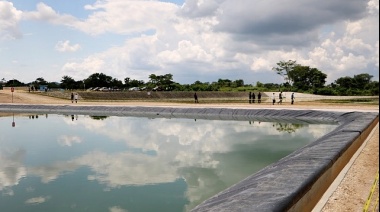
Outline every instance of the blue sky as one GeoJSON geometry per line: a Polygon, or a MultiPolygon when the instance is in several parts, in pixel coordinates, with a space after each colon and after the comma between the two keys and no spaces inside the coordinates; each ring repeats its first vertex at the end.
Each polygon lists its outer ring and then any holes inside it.
{"type": "Polygon", "coordinates": [[[274,0],[184,0],[180,1],[138,0],[78,0],[70,2],[51,0],[0,0],[0,79],[16,79],[28,83],[41,76],[48,81],[60,81],[65,74],[79,81],[94,73],[104,73],[120,80],[129,78],[147,81],[150,74],[173,74],[174,81],[181,83],[192,83],[196,81],[211,82],[227,78],[232,80],[243,79],[246,84],[254,84],[259,81],[265,83],[271,82],[280,83],[284,80],[271,69],[280,61],[296,60],[299,64],[317,68],[327,75],[328,84],[340,77],[368,73],[374,76],[373,80],[379,80],[379,2],[375,0],[360,1],[354,0],[318,1],[306,0],[302,1],[284,0],[281,5],[274,0]]]}

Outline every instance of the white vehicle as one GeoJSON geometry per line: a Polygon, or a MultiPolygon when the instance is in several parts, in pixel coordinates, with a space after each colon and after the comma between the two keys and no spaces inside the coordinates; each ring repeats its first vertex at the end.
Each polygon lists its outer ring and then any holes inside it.
{"type": "Polygon", "coordinates": [[[98,90],[100,91],[108,91],[110,90],[106,87],[103,87],[98,90]]]}
{"type": "Polygon", "coordinates": [[[128,89],[130,90],[128,91],[140,91],[140,88],[138,87],[133,87],[128,89]]]}

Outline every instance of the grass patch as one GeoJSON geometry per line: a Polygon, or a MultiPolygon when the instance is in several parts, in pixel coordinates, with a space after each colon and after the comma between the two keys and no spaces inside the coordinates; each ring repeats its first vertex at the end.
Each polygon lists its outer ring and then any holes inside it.
{"type": "Polygon", "coordinates": [[[351,99],[329,99],[317,100],[317,102],[325,103],[338,104],[358,104],[375,105],[379,105],[379,99],[373,98],[353,98],[351,99]]]}

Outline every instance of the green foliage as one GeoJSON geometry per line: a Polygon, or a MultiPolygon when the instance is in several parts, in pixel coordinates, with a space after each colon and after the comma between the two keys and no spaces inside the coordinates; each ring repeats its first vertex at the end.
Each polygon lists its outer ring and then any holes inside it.
{"type": "Polygon", "coordinates": [[[291,78],[289,76],[289,72],[291,72],[294,68],[295,67],[299,65],[295,63],[297,62],[296,61],[288,60],[287,62],[283,61],[281,61],[277,63],[277,67],[273,67],[272,70],[276,72],[276,73],[284,78],[285,82],[289,82],[287,83],[291,84],[291,78]]]}
{"type": "MultiPolygon", "coordinates": [[[[172,74],[158,75],[153,74],[149,75],[149,81],[145,83],[143,80],[132,79],[127,77],[122,81],[102,73],[95,73],[83,80],[75,81],[71,76],[63,76],[60,83],[48,82],[40,77],[30,84],[36,88],[40,85],[48,85],[49,88],[80,89],[95,87],[120,88],[140,87],[147,87],[148,91],[158,86],[162,91],[222,91],[245,92],[249,91],[260,92],[284,91],[310,93],[322,95],[359,95],[374,96],[379,95],[379,82],[370,80],[374,77],[365,73],[351,77],[347,76],[339,78],[329,85],[325,87],[326,77],[328,76],[316,68],[312,68],[296,64],[296,61],[289,60],[288,62],[282,61],[276,64],[279,66],[272,68],[287,81],[281,84],[273,83],[262,83],[257,81],[255,86],[244,84],[244,79],[238,79],[233,81],[229,79],[219,79],[215,82],[202,82],[198,80],[191,84],[181,84],[174,82],[172,74]]],[[[15,79],[7,81],[3,78],[0,82],[0,86],[25,86],[25,84],[15,79]]]]}
{"type": "Polygon", "coordinates": [[[65,76],[62,77],[61,84],[61,88],[68,89],[74,89],[76,86],[76,81],[71,77],[65,75],[65,76]]]}
{"type": "Polygon", "coordinates": [[[317,89],[322,88],[323,88],[326,81],[327,75],[315,68],[311,68],[308,66],[306,66],[296,65],[293,70],[289,71],[288,76],[293,82],[293,86],[295,89],[307,91],[312,92],[314,93],[317,89]]]}
{"type": "Polygon", "coordinates": [[[173,82],[173,76],[172,74],[158,75],[152,74],[150,75],[149,76],[149,84],[151,84],[151,87],[156,86],[157,86],[166,91],[170,91],[174,89],[174,88],[178,88],[178,86],[173,84],[175,84],[174,80],[173,82]]]}
{"type": "Polygon", "coordinates": [[[371,81],[371,80],[373,76],[365,73],[357,75],[353,77],[351,77],[347,76],[339,78],[331,85],[336,88],[337,94],[338,95],[346,96],[349,95],[379,95],[379,82],[375,81],[371,81]]]}
{"type": "Polygon", "coordinates": [[[12,80],[7,81],[5,85],[7,87],[14,87],[25,86],[25,84],[21,82],[16,79],[12,79],[12,80]]]}
{"type": "Polygon", "coordinates": [[[112,77],[110,76],[108,76],[102,73],[95,73],[91,75],[86,79],[84,80],[84,84],[85,83],[87,87],[112,87],[112,77]]]}

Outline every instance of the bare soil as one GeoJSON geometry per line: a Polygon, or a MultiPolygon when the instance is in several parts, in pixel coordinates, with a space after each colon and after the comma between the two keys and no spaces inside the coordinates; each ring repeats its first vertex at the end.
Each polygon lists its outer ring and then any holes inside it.
{"type": "MultiPolygon", "coordinates": [[[[379,165],[379,129],[377,125],[374,131],[358,155],[342,179],[320,211],[326,212],[345,211],[363,211],[367,200],[374,183],[375,178],[379,165]]],[[[86,101],[80,99],[78,103],[71,103],[69,99],[51,97],[47,96],[33,94],[23,91],[16,91],[12,93],[6,90],[0,90],[0,104],[8,103],[27,104],[45,104],[60,105],[64,104],[79,105],[117,105],[140,106],[159,106],[182,107],[219,107],[242,108],[260,108],[293,109],[312,109],[325,110],[348,111],[360,111],[379,112],[379,105],[357,104],[352,103],[346,104],[315,102],[297,102],[293,105],[286,103],[279,105],[272,105],[268,103],[257,104],[239,103],[214,103],[202,104],[202,102],[198,104],[192,103],[181,103],[158,101],[160,102],[138,101],[86,101]]],[[[376,200],[379,196],[378,189],[378,182],[369,206],[369,211],[380,211],[376,200]]]]}

